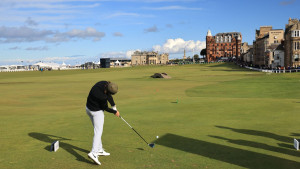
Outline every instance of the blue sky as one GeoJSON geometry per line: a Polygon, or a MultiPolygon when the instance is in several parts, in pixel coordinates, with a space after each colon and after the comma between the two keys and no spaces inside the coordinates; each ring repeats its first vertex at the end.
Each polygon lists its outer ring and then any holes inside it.
{"type": "Polygon", "coordinates": [[[73,64],[82,63],[88,61],[97,61],[102,57],[129,57],[134,50],[166,52],[170,54],[170,58],[181,58],[185,48],[188,56],[198,53],[205,47],[205,39],[208,28],[214,34],[221,32],[242,32],[243,41],[252,44],[255,37],[255,30],[264,25],[272,25],[274,29],[284,29],[290,18],[300,18],[299,6],[300,0],[172,0],[0,0],[0,65],[15,64],[30,64],[40,61],[73,64]]]}

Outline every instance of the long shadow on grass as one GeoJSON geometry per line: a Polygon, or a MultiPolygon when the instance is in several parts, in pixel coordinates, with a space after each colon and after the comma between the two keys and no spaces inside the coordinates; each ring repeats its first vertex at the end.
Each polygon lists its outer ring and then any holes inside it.
{"type": "Polygon", "coordinates": [[[213,71],[249,71],[248,69],[242,68],[236,65],[228,63],[220,63],[218,64],[213,65],[209,65],[210,67],[221,68],[226,68],[224,69],[210,70],[213,71]]]}
{"type": "MultiPolygon", "coordinates": [[[[172,148],[189,153],[195,154],[216,160],[247,168],[254,169],[279,169],[286,168],[293,169],[299,168],[300,163],[286,159],[281,158],[273,156],[236,148],[218,144],[190,138],[168,133],[155,141],[156,144],[172,148]]],[[[214,168],[218,168],[217,166],[214,168]]]]}
{"type": "Polygon", "coordinates": [[[298,137],[300,137],[300,133],[291,133],[291,136],[298,137]]]}
{"type": "Polygon", "coordinates": [[[57,140],[59,140],[60,149],[61,148],[65,150],[76,157],[77,160],[80,161],[88,163],[92,163],[92,162],[86,159],[75,151],[76,150],[78,150],[82,152],[89,153],[89,151],[72,145],[64,142],[62,142],[66,140],[70,140],[72,139],[65,138],[58,136],[46,134],[34,132],[30,132],[32,133],[27,134],[31,137],[44,142],[49,143],[49,146],[46,146],[45,149],[49,151],[50,151],[51,143],[52,143],[57,140]]]}
{"type": "Polygon", "coordinates": [[[293,138],[285,136],[278,135],[273,133],[262,131],[255,130],[243,129],[239,129],[227,127],[221,126],[215,126],[222,129],[226,129],[231,130],[235,132],[245,134],[264,137],[270,138],[283,142],[289,143],[293,141],[293,138]]]}
{"type": "Polygon", "coordinates": [[[280,147],[277,147],[271,146],[267,144],[263,143],[254,142],[240,139],[231,139],[223,137],[217,136],[209,136],[211,137],[224,140],[234,144],[250,147],[262,149],[266,150],[280,153],[285,154],[291,155],[294,156],[299,157],[299,152],[293,150],[289,150],[292,149],[292,146],[285,144],[278,144],[280,147]],[[286,147],[287,148],[282,148],[281,147],[286,147]],[[285,149],[288,148],[290,149],[285,149]]]}

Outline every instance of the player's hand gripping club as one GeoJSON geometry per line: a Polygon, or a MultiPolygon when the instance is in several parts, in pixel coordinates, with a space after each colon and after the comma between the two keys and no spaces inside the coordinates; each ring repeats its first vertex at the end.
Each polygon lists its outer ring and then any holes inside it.
{"type": "Polygon", "coordinates": [[[119,111],[118,110],[115,114],[115,116],[119,117],[120,115],[119,111]]]}

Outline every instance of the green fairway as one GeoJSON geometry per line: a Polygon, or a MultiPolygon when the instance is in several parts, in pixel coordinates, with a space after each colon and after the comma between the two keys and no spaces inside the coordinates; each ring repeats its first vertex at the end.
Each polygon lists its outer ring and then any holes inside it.
{"type": "Polygon", "coordinates": [[[0,121],[1,142],[0,169],[81,169],[93,168],[132,169],[149,168],[166,169],[170,168],[231,169],[239,168],[264,169],[300,169],[300,151],[295,150],[293,146],[293,138],[300,138],[300,73],[273,74],[251,71],[226,63],[217,64],[168,66],[152,66],[86,70],[31,72],[0,73],[0,121]],[[122,117],[150,143],[155,142],[155,148],[151,148],[120,119],[112,114],[105,112],[104,132],[102,137],[103,145],[107,152],[112,154],[107,157],[99,157],[102,166],[95,165],[87,156],[92,146],[93,128],[89,118],[85,111],[86,98],[92,86],[100,80],[107,80],[117,83],[119,87],[119,93],[115,95],[114,99],[122,117]],[[172,79],[152,79],[151,74],[166,72],[172,79]],[[60,149],[56,152],[50,152],[50,144],[56,140],[60,140],[60,149]]]}

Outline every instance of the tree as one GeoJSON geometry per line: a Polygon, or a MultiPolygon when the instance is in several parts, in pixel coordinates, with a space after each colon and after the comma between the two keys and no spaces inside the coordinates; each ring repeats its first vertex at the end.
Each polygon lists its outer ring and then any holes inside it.
{"type": "Polygon", "coordinates": [[[199,60],[199,56],[200,55],[196,54],[193,56],[195,61],[197,62],[199,60]]]}
{"type": "Polygon", "coordinates": [[[202,56],[206,56],[207,52],[206,54],[206,48],[205,48],[201,50],[200,55],[202,56]]]}

